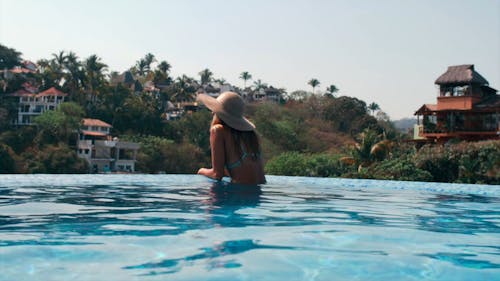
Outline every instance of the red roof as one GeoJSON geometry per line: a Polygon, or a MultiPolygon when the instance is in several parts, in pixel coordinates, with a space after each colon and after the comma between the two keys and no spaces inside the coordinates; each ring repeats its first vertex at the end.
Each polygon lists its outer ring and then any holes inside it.
{"type": "Polygon", "coordinates": [[[13,73],[19,74],[20,73],[34,73],[34,71],[27,68],[21,67],[18,67],[8,70],[13,73]]]}
{"type": "Polygon", "coordinates": [[[50,96],[65,96],[69,95],[58,90],[54,87],[51,87],[51,88],[42,92],[37,95],[37,97],[50,96]]]}
{"type": "Polygon", "coordinates": [[[437,111],[437,104],[424,104],[415,112],[415,116],[416,115],[420,113],[432,111],[437,111]]]}
{"type": "Polygon", "coordinates": [[[9,94],[8,95],[8,96],[21,97],[28,97],[35,96],[34,94],[24,89],[20,89],[13,93],[9,94]]]}
{"type": "Polygon", "coordinates": [[[109,124],[105,122],[98,119],[84,118],[83,121],[83,125],[86,126],[94,126],[103,127],[107,127],[111,128],[112,126],[109,124]]]}

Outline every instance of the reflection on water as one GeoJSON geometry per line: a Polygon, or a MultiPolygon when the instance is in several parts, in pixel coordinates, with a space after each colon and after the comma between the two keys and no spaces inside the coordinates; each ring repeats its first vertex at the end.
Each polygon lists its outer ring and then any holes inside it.
{"type": "MultiPolygon", "coordinates": [[[[244,270],[254,265],[253,270],[269,263],[277,263],[291,271],[300,268],[300,272],[314,272],[318,267],[333,275],[322,279],[329,280],[344,271],[332,271],[341,268],[364,268],[372,273],[365,276],[370,280],[381,261],[396,272],[414,272],[427,276],[433,272],[421,272],[430,261],[444,271],[453,266],[451,274],[461,268],[483,272],[489,277],[490,271],[500,269],[500,198],[496,196],[391,189],[374,186],[340,186],[332,179],[319,184],[313,179],[270,178],[270,183],[262,186],[242,186],[210,182],[201,177],[187,176],[163,176],[136,178],[111,178],[96,176],[96,181],[71,175],[66,184],[48,181],[25,184],[4,184],[0,180],[0,267],[7,270],[7,280],[30,280],[20,266],[26,262],[45,268],[43,272],[47,274],[56,269],[50,267],[74,258],[74,263],[58,266],[73,272],[78,270],[82,257],[100,259],[97,263],[109,264],[106,268],[113,280],[127,280],[131,276],[146,275],[150,278],[164,274],[189,274],[187,268],[215,272],[219,269],[232,270],[244,270]],[[41,263],[34,256],[51,262],[41,263]]],[[[466,280],[467,274],[462,272],[453,279],[466,280]]],[[[45,280],[61,280],[43,275],[45,280]]],[[[291,280],[294,276],[274,280],[291,280]]],[[[303,279],[313,279],[314,274],[303,279]]]]}
{"type": "Polygon", "coordinates": [[[232,260],[229,262],[213,262],[213,259],[219,257],[240,254],[249,251],[259,249],[282,250],[292,250],[297,249],[294,247],[278,246],[258,244],[251,240],[237,240],[233,241],[226,241],[217,244],[212,247],[201,248],[202,253],[187,256],[182,258],[174,259],[167,259],[154,263],[149,263],[133,266],[127,266],[123,269],[146,269],[169,268],[169,270],[162,272],[151,271],[146,275],[153,275],[178,272],[182,267],[182,262],[188,265],[192,262],[199,260],[204,260],[208,259],[212,261],[209,264],[210,267],[221,267],[230,268],[239,267],[242,265],[232,260]]]}

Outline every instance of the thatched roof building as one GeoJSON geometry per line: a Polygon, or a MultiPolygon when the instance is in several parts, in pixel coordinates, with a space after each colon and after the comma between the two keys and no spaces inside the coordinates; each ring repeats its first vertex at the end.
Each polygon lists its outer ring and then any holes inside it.
{"type": "Polygon", "coordinates": [[[441,85],[462,85],[473,84],[488,85],[488,81],[477,72],[474,69],[474,65],[470,64],[464,65],[449,66],[446,72],[437,78],[434,84],[441,85]]]}

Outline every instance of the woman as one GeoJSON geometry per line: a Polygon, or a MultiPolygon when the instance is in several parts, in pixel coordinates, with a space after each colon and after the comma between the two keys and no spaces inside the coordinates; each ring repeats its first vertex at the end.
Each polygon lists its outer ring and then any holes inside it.
{"type": "Polygon", "coordinates": [[[260,144],[255,130],[255,126],[247,119],[243,117],[244,107],[244,102],[240,96],[233,92],[224,92],[216,99],[204,94],[199,94],[196,99],[202,103],[214,113],[210,131],[210,139],[212,162],[212,168],[203,168],[199,169],[198,174],[203,175],[216,180],[221,180],[223,176],[230,176],[232,183],[253,185],[266,183],[263,167],[260,144]]]}

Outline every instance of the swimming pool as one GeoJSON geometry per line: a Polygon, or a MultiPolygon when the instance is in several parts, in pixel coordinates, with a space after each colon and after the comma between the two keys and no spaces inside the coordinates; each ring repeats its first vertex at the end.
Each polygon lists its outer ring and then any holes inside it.
{"type": "Polygon", "coordinates": [[[248,280],[500,280],[500,186],[443,184],[431,183],[268,176],[269,183],[259,189],[216,185],[201,176],[187,175],[0,175],[0,280],[248,280]]]}

